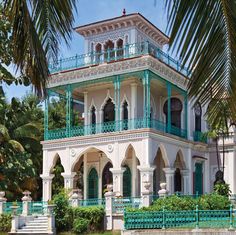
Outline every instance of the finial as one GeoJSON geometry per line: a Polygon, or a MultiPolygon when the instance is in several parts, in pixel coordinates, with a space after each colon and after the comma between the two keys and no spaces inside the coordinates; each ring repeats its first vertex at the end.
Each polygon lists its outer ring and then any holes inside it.
{"type": "Polygon", "coordinates": [[[126,9],[124,7],[123,11],[123,15],[121,16],[125,16],[126,14],[126,9]]]}

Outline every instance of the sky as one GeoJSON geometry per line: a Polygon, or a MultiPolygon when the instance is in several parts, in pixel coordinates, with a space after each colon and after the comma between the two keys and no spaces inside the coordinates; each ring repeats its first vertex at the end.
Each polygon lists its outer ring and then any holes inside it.
{"type": "MultiPolygon", "coordinates": [[[[121,16],[124,8],[126,9],[126,14],[135,13],[139,12],[146,18],[164,32],[166,32],[166,18],[164,4],[164,0],[76,0],[78,1],[77,5],[78,11],[75,17],[74,27],[98,21],[115,17],[121,16]]],[[[59,54],[59,58],[64,58],[72,56],[76,54],[83,54],[84,50],[83,37],[78,34],[75,31],[72,36],[72,40],[69,48],[62,43],[59,54]]],[[[4,90],[9,100],[13,97],[21,97],[32,90],[32,87],[17,86],[13,85],[9,86],[4,85],[4,90]]]]}

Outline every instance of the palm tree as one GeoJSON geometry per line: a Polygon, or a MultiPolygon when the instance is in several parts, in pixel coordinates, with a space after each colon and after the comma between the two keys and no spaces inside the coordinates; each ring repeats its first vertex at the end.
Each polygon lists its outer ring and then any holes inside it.
{"type": "Polygon", "coordinates": [[[236,15],[236,1],[214,0],[165,0],[168,14],[168,32],[170,32],[170,45],[173,50],[176,50],[177,54],[181,59],[184,65],[188,65],[191,75],[188,83],[189,93],[190,97],[195,97],[197,101],[203,104],[211,103],[210,108],[208,111],[214,119],[221,115],[221,106],[218,101],[224,99],[228,106],[231,120],[236,120],[236,79],[236,15]]]}
{"type": "Polygon", "coordinates": [[[11,37],[10,39],[12,47],[11,55],[13,60],[12,62],[16,65],[24,79],[25,80],[29,80],[33,85],[38,95],[42,97],[45,93],[45,88],[49,74],[48,65],[48,61],[57,59],[59,44],[63,39],[67,44],[71,38],[72,26],[74,20],[73,9],[76,11],[76,0],[53,0],[55,1],[47,0],[3,0],[1,2],[3,9],[0,14],[6,17],[11,26],[11,37]]]}

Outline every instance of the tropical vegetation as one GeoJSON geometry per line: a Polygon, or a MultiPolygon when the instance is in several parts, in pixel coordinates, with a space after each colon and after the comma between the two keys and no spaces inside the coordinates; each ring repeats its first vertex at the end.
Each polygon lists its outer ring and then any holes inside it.
{"type": "Polygon", "coordinates": [[[190,1],[182,0],[165,0],[168,17],[168,31],[170,34],[170,48],[181,58],[183,66],[187,65],[191,73],[190,79],[188,82],[189,96],[202,104],[209,104],[207,113],[210,123],[214,123],[223,113],[222,104],[227,109],[228,119],[232,124],[236,119],[236,79],[235,81],[236,73],[236,1],[214,0],[215,1],[203,0],[190,1]]]}

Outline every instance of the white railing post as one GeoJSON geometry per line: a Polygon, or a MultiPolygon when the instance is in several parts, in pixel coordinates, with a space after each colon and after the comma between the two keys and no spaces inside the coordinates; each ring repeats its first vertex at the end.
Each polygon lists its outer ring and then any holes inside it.
{"type": "Polygon", "coordinates": [[[78,207],[80,204],[80,200],[82,199],[81,190],[79,189],[75,190],[74,189],[72,196],[70,198],[72,208],[73,207],[78,207]]]}
{"type": "Polygon", "coordinates": [[[142,207],[149,207],[151,205],[152,201],[152,193],[154,193],[150,190],[151,186],[151,183],[148,181],[144,182],[143,181],[144,185],[145,191],[141,192],[141,195],[142,207]]]}
{"type": "Polygon", "coordinates": [[[11,228],[11,233],[16,233],[19,228],[19,216],[17,214],[17,209],[20,207],[16,205],[12,205],[10,208],[12,209],[12,213],[11,228]]]}
{"type": "Polygon", "coordinates": [[[31,192],[27,191],[24,191],[23,194],[24,196],[22,198],[22,208],[23,206],[22,215],[24,216],[28,216],[30,211],[30,203],[32,200],[32,198],[30,196],[31,192]]]}
{"type": "Polygon", "coordinates": [[[53,210],[55,206],[56,205],[47,205],[47,212],[48,222],[48,226],[47,230],[48,234],[56,234],[55,223],[55,216],[53,212],[53,210]]]}
{"type": "Polygon", "coordinates": [[[112,212],[113,204],[112,206],[114,195],[116,194],[112,191],[113,189],[113,185],[107,185],[107,189],[108,191],[106,192],[104,196],[105,196],[105,229],[108,230],[112,230],[113,228],[112,216],[112,212]]]}
{"type": "Polygon", "coordinates": [[[5,197],[5,192],[4,191],[0,191],[0,215],[4,213],[5,204],[7,200],[5,197]]]}
{"type": "Polygon", "coordinates": [[[161,185],[160,186],[161,188],[158,192],[159,198],[163,198],[167,197],[169,192],[168,191],[166,188],[167,184],[164,182],[159,184],[161,185]]]}

